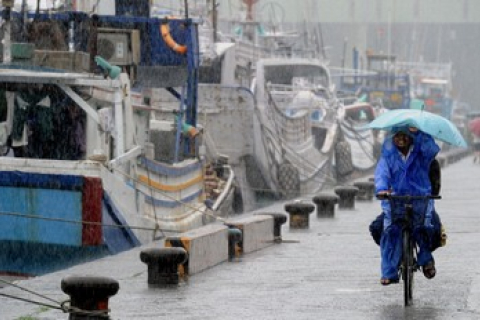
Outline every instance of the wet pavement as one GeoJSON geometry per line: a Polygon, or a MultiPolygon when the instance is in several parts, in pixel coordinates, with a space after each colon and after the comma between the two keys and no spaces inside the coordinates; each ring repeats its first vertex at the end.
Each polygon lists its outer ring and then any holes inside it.
{"type": "MultiPolygon", "coordinates": [[[[317,218],[315,213],[310,215],[310,228],[306,230],[290,230],[287,222],[282,229],[283,242],[219,265],[192,276],[177,286],[153,289],[147,286],[147,266],[140,261],[139,254],[144,247],[52,274],[18,283],[24,287],[59,301],[69,299],[60,289],[60,279],[70,275],[93,275],[113,278],[121,283],[119,292],[109,300],[111,319],[276,319],[369,319],[421,319],[426,320],[461,319],[480,319],[480,175],[480,165],[474,165],[470,156],[442,170],[442,200],[438,200],[436,205],[448,233],[448,245],[434,252],[437,266],[437,276],[432,280],[425,279],[421,273],[416,273],[413,306],[403,307],[403,285],[380,286],[380,262],[379,249],[369,235],[368,225],[379,212],[379,202],[375,200],[364,202],[356,201],[354,210],[335,210],[335,218],[317,218]]],[[[29,316],[33,319],[68,319],[68,315],[59,310],[43,307],[20,301],[0,297],[0,319],[18,319],[29,316]]],[[[0,292],[40,300],[28,293],[9,286],[0,292]]],[[[283,203],[259,211],[283,211],[283,203]]]]}

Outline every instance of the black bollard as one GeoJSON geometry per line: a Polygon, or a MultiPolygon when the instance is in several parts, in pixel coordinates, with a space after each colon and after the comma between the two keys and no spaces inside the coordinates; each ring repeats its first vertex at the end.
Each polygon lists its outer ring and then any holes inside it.
{"type": "Polygon", "coordinates": [[[287,215],[283,213],[269,212],[261,212],[259,213],[254,214],[257,215],[269,215],[273,217],[274,221],[274,230],[273,228],[274,242],[276,243],[280,243],[282,242],[281,229],[283,224],[286,223],[287,219],[287,215]]]}
{"type": "Polygon", "coordinates": [[[241,247],[240,242],[242,241],[243,235],[242,231],[234,226],[229,226],[228,233],[228,251],[229,261],[231,261],[237,256],[237,252],[239,256],[240,255],[241,247]],[[238,248],[240,250],[237,250],[237,246],[238,248]]]}
{"type": "Polygon", "coordinates": [[[336,205],[339,201],[339,197],[337,195],[326,193],[320,193],[311,200],[316,204],[317,210],[317,217],[332,217],[334,216],[335,208],[335,203],[336,205]]]}
{"type": "Polygon", "coordinates": [[[363,182],[355,182],[353,185],[359,189],[357,196],[356,194],[356,199],[359,200],[369,201],[373,200],[374,193],[375,189],[375,185],[374,182],[370,181],[365,181],[363,182]]]}
{"type": "Polygon", "coordinates": [[[339,196],[339,208],[342,209],[354,209],[355,201],[355,197],[358,192],[358,188],[357,187],[349,186],[340,186],[334,188],[334,192],[339,196]]]}
{"type": "Polygon", "coordinates": [[[285,210],[290,214],[290,220],[289,224],[290,228],[295,229],[309,229],[309,214],[311,214],[315,208],[314,204],[298,202],[293,203],[289,203],[285,205],[285,210]]]}
{"type": "Polygon", "coordinates": [[[178,270],[178,265],[186,262],[188,258],[187,251],[181,247],[167,247],[163,248],[152,248],[144,250],[140,253],[140,260],[148,265],[148,284],[153,287],[174,284],[179,284],[180,276],[178,270]]]}
{"type": "Polygon", "coordinates": [[[108,318],[109,309],[108,308],[108,299],[119,291],[119,284],[116,280],[104,277],[70,276],[61,280],[61,288],[63,292],[70,296],[70,306],[71,308],[69,318],[71,320],[98,320],[108,318]]]}

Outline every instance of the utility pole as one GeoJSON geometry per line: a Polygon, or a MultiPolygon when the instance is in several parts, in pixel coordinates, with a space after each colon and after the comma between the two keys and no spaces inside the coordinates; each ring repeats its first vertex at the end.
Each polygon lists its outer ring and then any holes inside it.
{"type": "Polygon", "coordinates": [[[217,38],[217,23],[218,17],[217,4],[217,0],[212,0],[212,19],[213,35],[213,39],[214,43],[216,43],[218,39],[217,38]]]}

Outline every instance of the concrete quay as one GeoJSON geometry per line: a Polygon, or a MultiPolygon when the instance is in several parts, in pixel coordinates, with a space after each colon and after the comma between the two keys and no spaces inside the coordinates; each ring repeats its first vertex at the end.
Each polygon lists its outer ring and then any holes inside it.
{"type": "MultiPolygon", "coordinates": [[[[442,199],[435,204],[447,229],[448,245],[434,252],[437,266],[437,276],[432,280],[425,279],[421,273],[416,274],[413,307],[403,307],[403,288],[402,284],[385,287],[380,286],[380,259],[378,246],[373,242],[368,231],[368,225],[380,211],[379,201],[355,201],[355,209],[340,209],[336,206],[334,216],[321,218],[314,213],[309,215],[309,226],[305,229],[292,229],[288,222],[282,225],[282,244],[262,238],[257,242],[269,245],[251,245],[252,249],[233,259],[215,263],[195,272],[175,286],[152,288],[147,285],[147,266],[139,259],[142,249],[165,246],[164,240],[120,254],[29,280],[17,282],[18,285],[57,301],[64,301],[70,299],[60,288],[61,280],[71,275],[88,275],[112,278],[119,282],[119,292],[108,300],[111,319],[299,319],[467,319],[480,319],[480,223],[480,164],[472,164],[472,157],[467,157],[442,168],[442,199]]],[[[58,310],[0,296],[0,319],[68,319],[69,315],[58,310]]],[[[14,287],[6,287],[0,293],[49,303],[53,303],[14,287]]],[[[262,212],[284,212],[284,203],[280,203],[239,217],[236,225],[245,224],[246,217],[262,212]]],[[[213,254],[224,260],[226,251],[223,247],[213,254]]],[[[215,230],[222,230],[222,226],[215,224],[215,230]]],[[[301,199],[306,203],[312,203],[310,199],[301,199]]],[[[263,230],[263,226],[251,230],[263,230]]]]}

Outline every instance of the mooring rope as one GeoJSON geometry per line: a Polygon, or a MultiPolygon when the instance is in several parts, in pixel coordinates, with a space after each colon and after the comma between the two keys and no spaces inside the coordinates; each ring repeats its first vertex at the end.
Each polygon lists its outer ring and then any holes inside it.
{"type": "Polygon", "coordinates": [[[84,315],[89,315],[108,318],[109,309],[105,310],[97,310],[93,311],[89,310],[85,310],[75,307],[69,306],[70,300],[68,300],[61,302],[53,299],[47,296],[13,283],[0,278],[0,282],[16,288],[22,291],[24,291],[41,298],[54,303],[54,304],[38,301],[14,295],[10,294],[4,293],[0,291],[0,296],[29,303],[63,311],[65,313],[84,315]]]}

